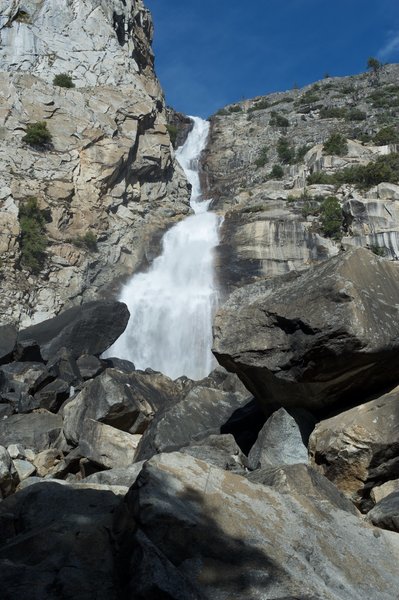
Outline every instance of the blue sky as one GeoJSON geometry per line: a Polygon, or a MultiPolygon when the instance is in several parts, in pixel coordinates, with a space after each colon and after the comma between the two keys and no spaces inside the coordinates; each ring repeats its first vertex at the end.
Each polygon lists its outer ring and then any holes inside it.
{"type": "Polygon", "coordinates": [[[241,99],[292,88],[296,84],[302,86],[322,78],[326,72],[333,76],[349,75],[364,71],[368,56],[376,56],[383,62],[399,62],[399,0],[246,0],[143,0],[153,15],[155,26],[154,48],[156,59],[156,70],[166,95],[167,103],[183,113],[206,117],[225,105],[241,99]]]}

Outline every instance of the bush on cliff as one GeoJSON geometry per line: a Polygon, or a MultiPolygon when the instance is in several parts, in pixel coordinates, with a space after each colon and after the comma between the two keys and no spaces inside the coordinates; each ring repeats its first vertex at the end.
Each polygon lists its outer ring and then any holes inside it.
{"type": "Polygon", "coordinates": [[[321,205],[320,210],[320,222],[322,230],[325,236],[330,237],[336,240],[341,237],[342,217],[342,212],[340,204],[338,200],[335,196],[330,196],[325,199],[321,205]]]}
{"type": "Polygon", "coordinates": [[[47,240],[45,234],[45,220],[42,212],[38,206],[37,198],[30,198],[21,204],[19,211],[19,219],[21,234],[20,240],[21,258],[21,265],[36,274],[40,271],[43,266],[45,259],[45,251],[47,244],[47,240]]]}
{"type": "Polygon", "coordinates": [[[64,73],[60,74],[58,74],[54,77],[53,81],[53,85],[60,87],[67,88],[74,88],[75,86],[72,79],[71,75],[64,73]]]}
{"type": "Polygon", "coordinates": [[[43,121],[40,122],[37,122],[28,124],[26,130],[26,135],[22,139],[22,141],[30,145],[35,146],[44,146],[52,141],[52,136],[50,132],[47,127],[47,123],[43,121]]]}
{"type": "Polygon", "coordinates": [[[338,133],[334,133],[330,135],[330,136],[323,146],[323,150],[326,154],[330,155],[343,156],[348,153],[348,145],[346,140],[344,136],[338,133]]]}

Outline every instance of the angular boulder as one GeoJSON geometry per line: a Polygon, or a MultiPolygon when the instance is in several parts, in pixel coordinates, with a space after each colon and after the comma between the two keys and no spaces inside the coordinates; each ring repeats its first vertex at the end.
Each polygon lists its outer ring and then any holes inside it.
{"type": "Polygon", "coordinates": [[[4,420],[0,421],[0,445],[7,447],[11,444],[20,444],[26,448],[30,448],[37,452],[40,452],[54,445],[61,431],[62,425],[62,417],[43,410],[42,411],[28,414],[13,415],[4,420]]]}
{"type": "Polygon", "coordinates": [[[17,338],[17,331],[13,325],[2,325],[0,328],[0,364],[4,364],[10,361],[16,346],[17,338]]]}
{"type": "Polygon", "coordinates": [[[399,380],[399,265],[377,258],[372,252],[359,248],[338,255],[299,275],[292,274],[246,286],[236,291],[216,315],[214,330],[214,353],[220,364],[229,370],[235,372],[263,406],[267,413],[276,408],[304,407],[315,413],[324,413],[333,406],[341,411],[348,404],[371,396],[391,383],[395,385],[399,380]]]}
{"type": "Polygon", "coordinates": [[[18,335],[18,341],[33,340],[39,345],[41,354],[44,360],[48,360],[64,347],[76,359],[84,354],[99,355],[109,348],[124,331],[129,319],[129,312],[126,305],[119,302],[94,301],[73,307],[50,319],[22,330],[18,335]]]}
{"type": "Polygon", "coordinates": [[[78,443],[83,420],[87,418],[99,421],[121,430],[134,434],[143,433],[159,407],[167,404],[179,397],[179,387],[167,377],[159,373],[147,373],[138,371],[128,374],[116,369],[107,369],[94,379],[87,382],[83,389],[69,402],[63,408],[65,436],[73,443],[78,443]]]}
{"type": "Polygon", "coordinates": [[[140,435],[132,435],[105,424],[89,419],[85,419],[83,423],[79,445],[79,449],[83,457],[88,459],[96,464],[106,468],[127,467],[134,462],[137,451],[137,447],[142,436],[140,435]]]}
{"type": "Polygon", "coordinates": [[[170,452],[192,444],[201,440],[212,434],[219,434],[223,425],[227,422],[235,410],[247,404],[247,398],[241,395],[201,386],[196,386],[181,400],[159,411],[144,434],[138,450],[137,460],[145,460],[157,453],[164,452],[170,452]]]}
{"type": "Polygon", "coordinates": [[[308,458],[307,449],[303,442],[301,431],[295,419],[286,411],[282,408],[275,412],[267,421],[259,433],[258,437],[248,456],[249,468],[253,470],[264,467],[278,466],[286,464],[306,463],[308,458]]]}
{"type": "Polygon", "coordinates": [[[338,487],[345,495],[358,504],[368,495],[371,488],[390,479],[397,477],[399,466],[399,438],[398,434],[399,412],[399,387],[395,387],[392,391],[377,399],[358,406],[329,419],[319,422],[309,439],[309,451],[312,464],[338,487]]]}
{"type": "MultiPolygon", "coordinates": [[[[348,599],[353,600],[391,600],[397,587],[397,568],[399,557],[399,537],[392,532],[381,531],[375,536],[375,530],[356,516],[333,505],[327,497],[322,499],[304,497],[302,504],[272,488],[250,482],[242,476],[227,472],[190,456],[179,453],[156,455],[145,464],[138,478],[125,499],[126,512],[139,527],[134,536],[126,536],[126,543],[131,542],[132,552],[140,544],[139,533],[143,532],[160,554],[194,585],[200,597],[211,600],[219,599],[240,600],[247,598],[261,598],[265,600],[292,598],[303,600],[313,598],[328,600],[348,599]]],[[[148,589],[156,585],[157,573],[147,568],[145,576],[148,589]]],[[[131,577],[140,569],[145,558],[138,553],[131,577]]],[[[168,590],[169,595],[147,596],[152,597],[182,598],[178,590],[168,590]]]]}
{"type": "Polygon", "coordinates": [[[19,478],[8,451],[4,447],[0,446],[0,500],[7,497],[14,492],[19,482],[19,478]]]}

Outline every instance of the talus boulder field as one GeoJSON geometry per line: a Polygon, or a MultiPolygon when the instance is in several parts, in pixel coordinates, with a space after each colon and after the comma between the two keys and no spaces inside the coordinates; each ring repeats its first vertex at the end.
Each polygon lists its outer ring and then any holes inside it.
{"type": "Polygon", "coordinates": [[[304,407],[315,413],[322,413],[333,408],[344,409],[351,403],[360,403],[375,393],[393,386],[399,380],[399,277],[399,270],[396,264],[384,261],[365,249],[357,249],[343,253],[299,275],[292,274],[246,286],[233,293],[227,302],[216,315],[214,331],[214,353],[220,364],[237,375],[268,412],[277,407],[304,407]]]}

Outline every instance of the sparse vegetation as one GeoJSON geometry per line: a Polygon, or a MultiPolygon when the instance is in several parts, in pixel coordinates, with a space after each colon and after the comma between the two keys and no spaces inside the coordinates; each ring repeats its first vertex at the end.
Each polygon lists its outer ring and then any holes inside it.
{"type": "Polygon", "coordinates": [[[74,88],[75,86],[72,79],[71,75],[64,73],[60,74],[58,74],[54,77],[53,81],[53,85],[60,87],[67,88],[74,88]]]}
{"type": "Polygon", "coordinates": [[[220,109],[215,113],[218,116],[228,116],[230,114],[229,111],[224,108],[220,109]]]}
{"type": "Polygon", "coordinates": [[[93,231],[89,230],[82,236],[78,236],[70,240],[76,247],[89,250],[89,251],[93,252],[97,251],[97,238],[93,231]]]}
{"type": "Polygon", "coordinates": [[[255,160],[255,164],[257,168],[259,168],[263,167],[267,164],[268,160],[268,150],[267,146],[265,146],[261,148],[258,158],[255,160]]]}
{"type": "Polygon", "coordinates": [[[268,100],[267,99],[263,99],[258,101],[254,104],[254,105],[248,108],[248,113],[256,111],[265,109],[270,108],[270,104],[268,100]]]}
{"type": "Polygon", "coordinates": [[[269,179],[282,179],[284,175],[284,171],[282,166],[278,164],[274,164],[272,169],[269,175],[269,179]]]}
{"type": "Polygon", "coordinates": [[[175,147],[178,133],[178,129],[175,125],[171,124],[167,124],[166,127],[167,130],[169,134],[170,140],[172,144],[173,147],[175,147]]]}
{"type": "Polygon", "coordinates": [[[272,111],[271,113],[270,126],[281,127],[285,128],[289,127],[290,124],[287,118],[280,114],[275,111],[272,111]]]}
{"type": "Polygon", "coordinates": [[[237,113],[242,111],[242,109],[240,105],[233,105],[228,108],[228,111],[231,113],[237,113]]]}
{"type": "Polygon", "coordinates": [[[379,246],[375,244],[374,244],[370,246],[370,250],[376,255],[380,257],[382,257],[386,256],[386,248],[384,247],[379,246]]]}
{"type": "Polygon", "coordinates": [[[324,152],[329,155],[341,156],[345,156],[348,152],[348,146],[346,138],[342,135],[338,133],[333,133],[324,144],[323,149],[324,152]]]}
{"type": "Polygon", "coordinates": [[[21,232],[20,242],[21,256],[21,265],[36,274],[42,269],[45,259],[45,251],[47,244],[47,239],[45,233],[45,220],[42,211],[39,209],[37,199],[32,197],[21,203],[19,211],[19,220],[21,232]]]}
{"type": "Polygon", "coordinates": [[[306,144],[301,146],[296,150],[295,162],[299,162],[298,163],[302,162],[306,154],[311,148],[313,146],[309,145],[306,144]]]}
{"type": "Polygon", "coordinates": [[[367,63],[367,69],[374,73],[375,73],[379,72],[382,67],[382,63],[377,59],[374,57],[369,57],[367,63]]]}
{"type": "Polygon", "coordinates": [[[328,174],[324,172],[316,172],[308,176],[307,181],[309,185],[316,184],[324,184],[341,185],[345,183],[353,184],[362,189],[368,189],[383,182],[394,183],[398,183],[399,179],[399,153],[393,153],[391,154],[378,157],[375,161],[365,165],[354,165],[345,168],[333,174],[328,174]]]}
{"type": "Polygon", "coordinates": [[[348,121],[362,121],[366,119],[367,118],[367,114],[363,111],[357,108],[352,108],[346,113],[345,118],[348,121]]]}
{"type": "Polygon", "coordinates": [[[287,137],[283,136],[279,138],[277,145],[277,151],[278,157],[281,163],[286,164],[292,164],[295,160],[295,148],[290,143],[287,137]]]}
{"type": "Polygon", "coordinates": [[[47,123],[43,121],[32,123],[27,125],[26,131],[26,135],[21,139],[26,143],[33,146],[44,146],[50,143],[53,137],[47,127],[47,123]]]}
{"type": "Polygon", "coordinates": [[[347,112],[345,108],[333,107],[324,107],[320,109],[320,119],[341,118],[346,118],[347,112]]]}
{"type": "Polygon", "coordinates": [[[19,9],[15,15],[13,19],[13,21],[19,22],[22,23],[30,23],[30,17],[29,13],[22,9],[19,9]]]}
{"type": "Polygon", "coordinates": [[[388,126],[379,130],[377,134],[374,136],[373,141],[375,145],[380,146],[391,144],[399,144],[399,134],[398,129],[393,126],[388,126]]]}
{"type": "Polygon", "coordinates": [[[330,196],[323,201],[320,207],[320,222],[323,233],[325,236],[330,237],[336,240],[341,237],[342,219],[342,210],[338,199],[334,196],[330,196]]]}

